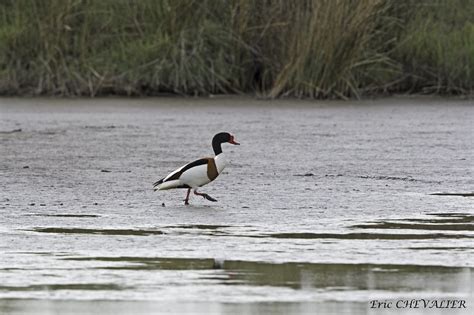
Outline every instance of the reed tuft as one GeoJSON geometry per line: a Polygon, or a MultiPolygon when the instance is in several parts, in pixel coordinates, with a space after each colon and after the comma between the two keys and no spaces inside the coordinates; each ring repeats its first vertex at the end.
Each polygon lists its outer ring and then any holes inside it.
{"type": "Polygon", "coordinates": [[[474,3],[469,0],[414,1],[410,0],[304,0],[298,1],[222,0],[47,0],[41,1],[19,0],[0,1],[0,95],[37,95],[92,96],[107,94],[130,95],[154,95],[165,93],[188,95],[203,95],[225,93],[252,93],[269,97],[287,96],[317,98],[358,98],[368,95],[398,92],[472,95],[474,83],[474,3]]]}

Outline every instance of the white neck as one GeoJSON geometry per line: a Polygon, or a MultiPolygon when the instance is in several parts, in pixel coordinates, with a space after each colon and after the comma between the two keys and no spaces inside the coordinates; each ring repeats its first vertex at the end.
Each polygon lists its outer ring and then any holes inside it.
{"type": "Polygon", "coordinates": [[[225,157],[224,153],[220,153],[214,158],[216,165],[217,170],[219,174],[220,174],[225,167],[226,167],[227,163],[227,161],[225,157]]]}

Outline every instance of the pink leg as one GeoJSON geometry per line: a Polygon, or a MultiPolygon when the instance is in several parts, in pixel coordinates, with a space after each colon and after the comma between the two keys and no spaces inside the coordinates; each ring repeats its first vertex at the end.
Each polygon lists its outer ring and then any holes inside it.
{"type": "Polygon", "coordinates": [[[187,194],[186,197],[184,201],[185,201],[185,205],[189,205],[189,204],[188,200],[189,202],[189,197],[191,189],[190,188],[187,190],[187,194]]]}

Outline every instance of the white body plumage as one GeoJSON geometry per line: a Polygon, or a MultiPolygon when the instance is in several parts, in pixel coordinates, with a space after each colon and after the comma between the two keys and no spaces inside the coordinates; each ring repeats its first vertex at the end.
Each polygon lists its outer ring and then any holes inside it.
{"type": "MultiPolygon", "coordinates": [[[[164,190],[178,188],[185,186],[195,189],[203,186],[211,182],[215,178],[209,178],[209,172],[208,170],[210,166],[207,164],[203,164],[191,167],[182,172],[177,179],[169,180],[174,175],[178,174],[191,163],[187,163],[189,164],[184,165],[166,176],[161,184],[155,186],[154,190],[164,190]]],[[[208,158],[209,160],[213,159],[215,164],[218,175],[223,171],[227,164],[224,153],[220,153],[220,154],[213,158],[208,158]]]]}

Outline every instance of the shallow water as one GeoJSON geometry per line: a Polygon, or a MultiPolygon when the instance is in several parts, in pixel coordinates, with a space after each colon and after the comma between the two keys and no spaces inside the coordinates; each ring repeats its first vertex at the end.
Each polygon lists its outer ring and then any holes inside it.
{"type": "MultiPolygon", "coordinates": [[[[408,299],[464,299],[473,310],[474,263],[473,156],[473,107],[466,101],[435,99],[391,99],[356,102],[259,101],[243,98],[189,99],[184,98],[67,100],[61,99],[5,99],[0,99],[1,190],[0,195],[0,312],[41,314],[88,313],[98,305],[104,314],[152,313],[314,313],[314,309],[328,313],[377,313],[368,306],[372,300],[393,301],[408,299]],[[201,190],[218,199],[217,204],[192,195],[190,207],[182,205],[186,190],[152,192],[153,182],[190,160],[211,155],[210,139],[218,131],[230,131],[242,145],[222,147],[231,162],[222,175],[201,190]],[[451,195],[431,195],[435,193],[455,193],[451,195]]],[[[440,313],[444,310],[422,309],[397,309],[397,314],[440,313]]],[[[455,309],[452,314],[469,310],[455,309]]]]}

